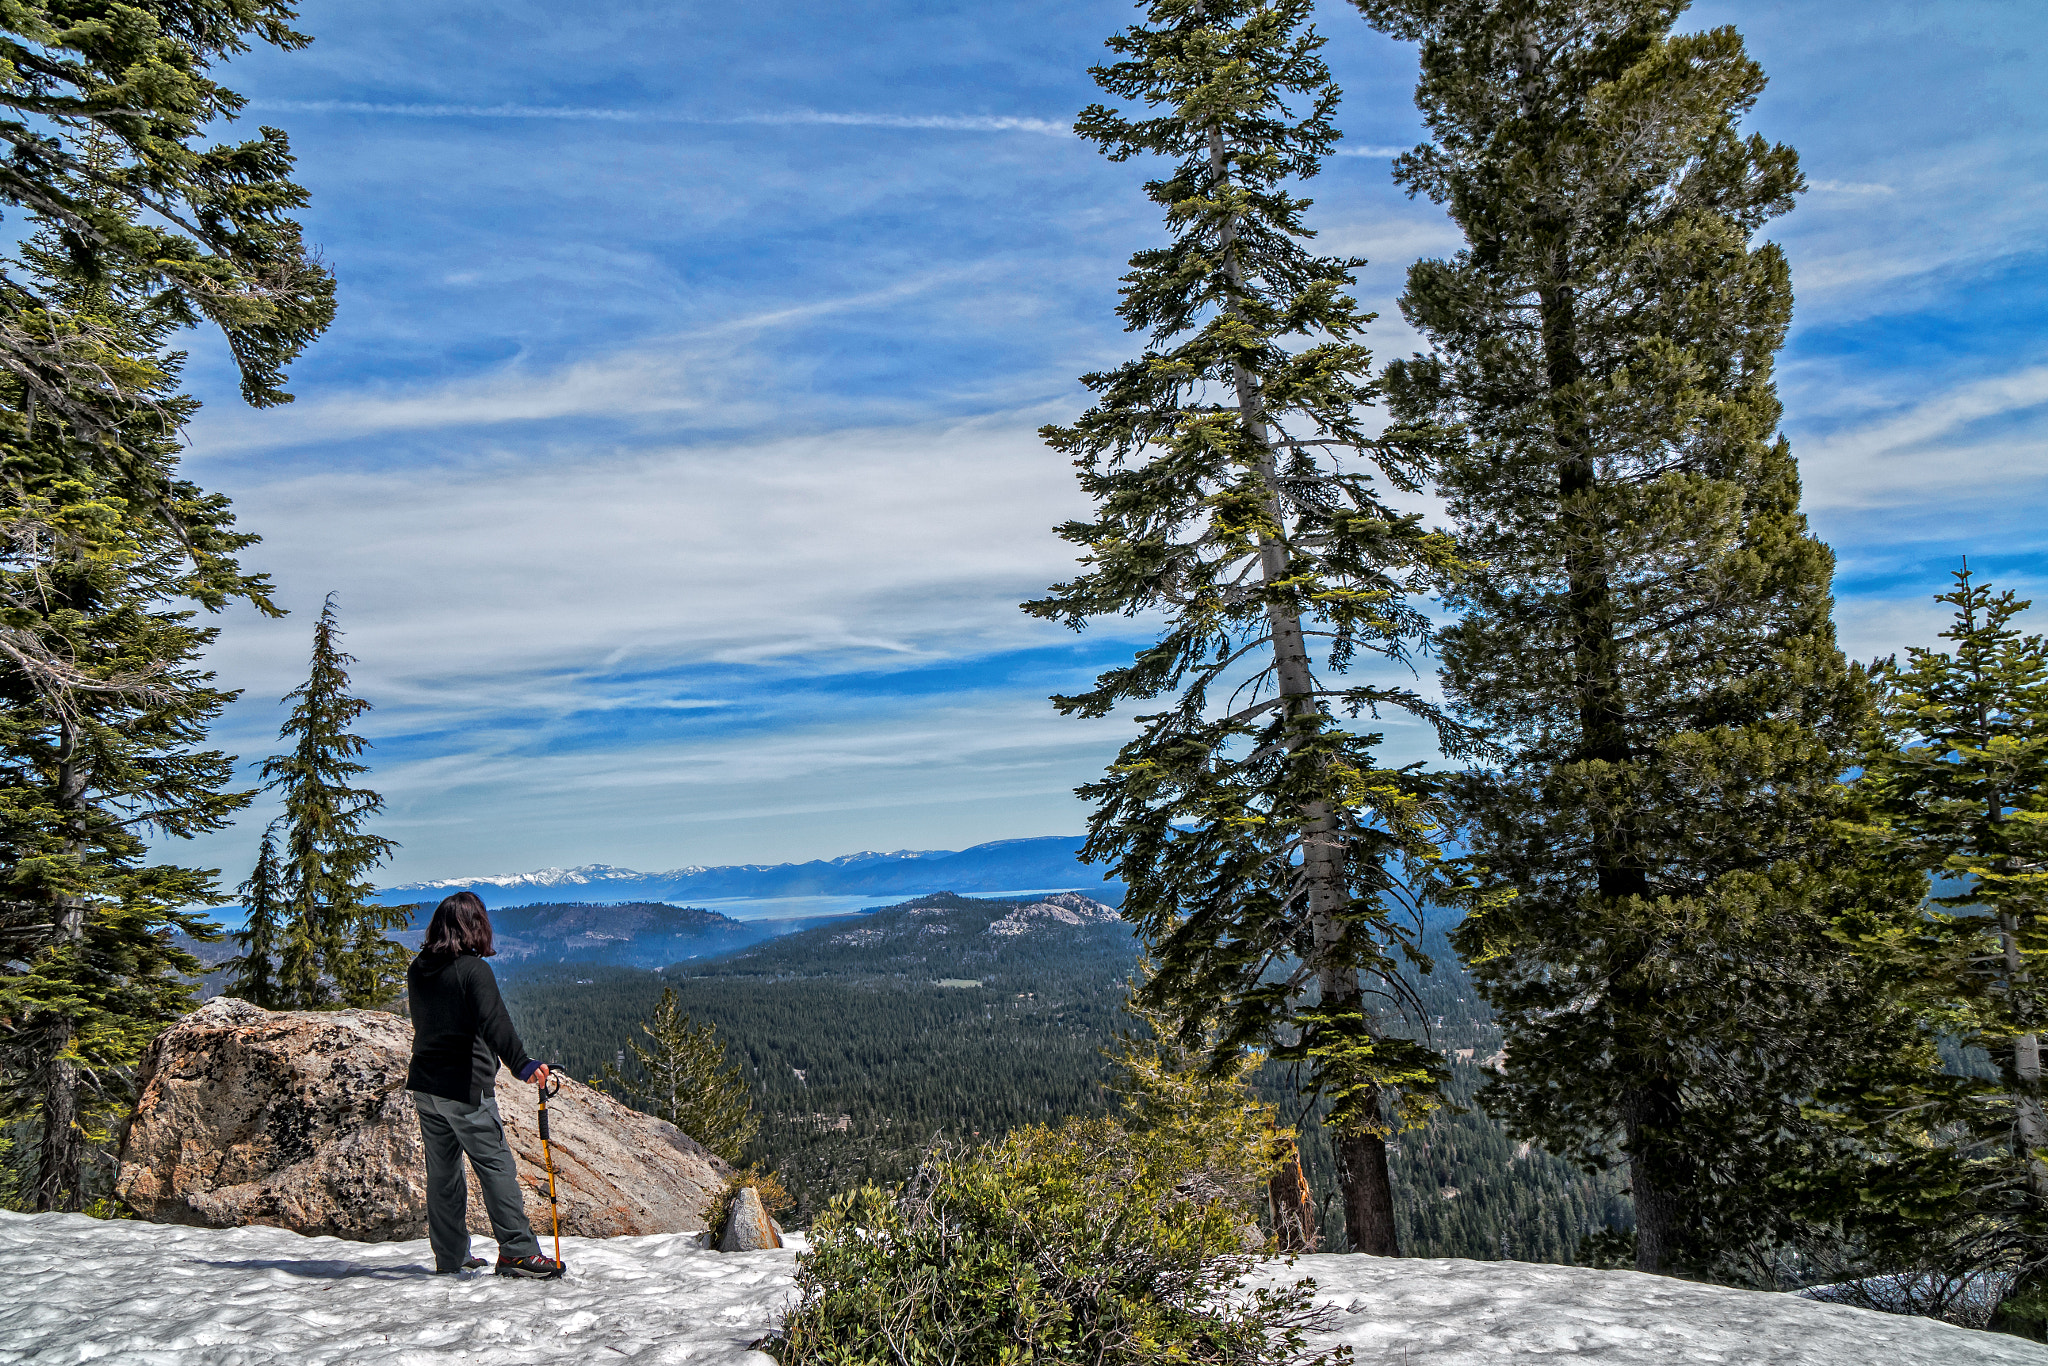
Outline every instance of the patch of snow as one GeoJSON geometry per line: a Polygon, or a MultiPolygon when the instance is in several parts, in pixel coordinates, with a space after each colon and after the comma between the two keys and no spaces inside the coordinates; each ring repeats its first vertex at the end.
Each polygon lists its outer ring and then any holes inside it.
{"type": "Polygon", "coordinates": [[[2007,1336],[1781,1294],[1718,1287],[1632,1272],[1522,1263],[1319,1254],[1299,1257],[1290,1271],[1276,1261],[1261,1277],[1269,1284],[1311,1276],[1317,1283],[1316,1302],[1336,1310],[1335,1332],[1310,1339],[1318,1347],[1341,1341],[1353,1349],[1356,1366],[1514,1366],[1558,1362],[1635,1366],[2048,1366],[2048,1347],[2007,1336]]]}
{"type": "MultiPolygon", "coordinates": [[[[777,1325],[789,1299],[799,1234],[782,1250],[724,1255],[708,1250],[701,1234],[561,1240],[569,1276],[553,1283],[500,1278],[488,1271],[436,1277],[426,1241],[363,1244],[263,1227],[211,1230],[63,1215],[0,1214],[0,1257],[11,1273],[8,1294],[0,1302],[0,1363],[115,1363],[131,1366],[529,1366],[627,1362],[719,1366],[772,1366],[772,1358],[748,1348],[777,1325]]],[[[478,1237],[473,1253],[495,1262],[495,1244],[478,1237]]]]}
{"type": "MultiPolygon", "coordinates": [[[[562,1240],[571,1275],[558,1282],[505,1281],[487,1273],[434,1277],[425,1241],[363,1244],[260,1228],[211,1230],[0,1211],[0,1259],[11,1279],[0,1305],[0,1363],[118,1362],[125,1366],[549,1366],[628,1361],[653,1366],[771,1366],[748,1346],[774,1328],[793,1297],[792,1277],[801,1234],[779,1251],[718,1255],[697,1235],[562,1240]]],[[[1513,1263],[1311,1255],[1260,1272],[1270,1284],[1312,1276],[1337,1322],[1310,1345],[1349,1344],[1358,1366],[1509,1366],[1566,1362],[1621,1366],[2048,1366],[2048,1348],[2014,1338],[1781,1294],[1726,1289],[1630,1272],[1513,1263]]],[[[494,1245],[478,1238],[475,1253],[494,1259],[494,1245]]]]}
{"type": "MultiPolygon", "coordinates": [[[[550,867],[517,874],[496,874],[422,881],[381,888],[379,894],[424,893],[446,889],[485,886],[509,889],[586,886],[600,883],[636,880],[679,880],[706,873],[730,874],[752,872],[759,873],[806,866],[797,864],[688,865],[651,874],[614,865],[590,864],[566,868],[550,867]]],[[[894,861],[911,861],[950,856],[958,851],[902,849],[888,852],[867,851],[810,862],[821,867],[849,867],[894,861]]]]}
{"type": "Polygon", "coordinates": [[[834,866],[846,866],[892,860],[907,861],[938,856],[948,856],[957,851],[900,849],[893,851],[864,851],[823,860],[826,864],[834,866]]]}

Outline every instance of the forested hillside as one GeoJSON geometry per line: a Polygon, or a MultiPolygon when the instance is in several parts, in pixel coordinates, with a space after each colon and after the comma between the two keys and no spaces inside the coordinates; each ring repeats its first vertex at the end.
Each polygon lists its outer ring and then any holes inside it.
{"type": "Polygon", "coordinates": [[[802,1202],[795,1219],[805,1221],[830,1193],[863,1179],[900,1180],[922,1147],[938,1138],[992,1137],[1016,1125],[1103,1109],[1105,1066],[1099,1052],[1114,1036],[1134,955],[1127,927],[1100,905],[1074,925],[1043,915],[1016,920],[1020,908],[1051,903],[983,901],[942,894],[762,943],[714,961],[683,962],[657,972],[534,965],[505,973],[505,994],[529,1046],[589,1078],[618,1055],[670,985],[694,1019],[718,1024],[733,1058],[745,1065],[764,1124],[748,1156],[777,1168],[802,1202]],[[1017,933],[990,932],[1008,921],[1028,926],[1017,933]]]}
{"type": "MultiPolygon", "coordinates": [[[[986,901],[941,894],[660,971],[533,962],[502,966],[505,994],[529,1047],[588,1079],[618,1057],[669,986],[695,1020],[715,1023],[749,1078],[764,1127],[746,1156],[777,1169],[800,1202],[791,1222],[804,1224],[831,1193],[863,1180],[900,1181],[925,1145],[940,1138],[989,1139],[1017,1125],[1109,1110],[1115,1105],[1106,1051],[1129,1022],[1122,1003],[1137,956],[1128,927],[1076,897],[1044,902],[986,901]],[[1075,923],[1019,910],[1032,905],[1070,910],[1075,923]]],[[[1548,1154],[1516,1145],[1480,1109],[1439,1111],[1426,1130],[1399,1137],[1390,1156],[1404,1248],[1418,1255],[1569,1261],[1582,1234],[1631,1218],[1617,1177],[1589,1177],[1548,1154]]],[[[1436,971],[1413,980],[1426,1009],[1428,1040],[1453,1060],[1449,1099],[1469,1107],[1500,1037],[1434,928],[1436,971]]],[[[1311,1113],[1302,1115],[1303,1145],[1328,1247],[1346,1247],[1327,1141],[1311,1113]]],[[[1289,1117],[1303,1109],[1284,1070],[1273,1066],[1259,1082],[1289,1117]]]]}
{"type": "MultiPolygon", "coordinates": [[[[786,927],[775,922],[743,922],[706,909],[653,902],[630,902],[613,904],[551,903],[496,909],[491,915],[500,966],[529,961],[586,962],[643,965],[721,954],[774,935],[786,927]]],[[[420,943],[432,905],[415,905],[411,926],[400,938],[411,947],[420,943]]]]}

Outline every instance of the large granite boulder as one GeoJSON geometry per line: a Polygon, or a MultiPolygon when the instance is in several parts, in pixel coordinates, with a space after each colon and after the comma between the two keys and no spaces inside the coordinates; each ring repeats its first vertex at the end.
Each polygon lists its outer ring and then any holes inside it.
{"type": "MultiPolygon", "coordinates": [[[[271,1012],[232,998],[216,998],[159,1036],[144,1058],[138,1109],[122,1145],[118,1193],[138,1214],[153,1221],[211,1227],[257,1224],[365,1241],[416,1239],[425,1235],[424,1158],[413,1101],[404,1086],[412,1029],[404,1018],[377,1011],[271,1012]]],[[[567,1081],[548,1109],[562,1234],[599,1237],[700,1231],[732,1168],[670,1124],[636,1112],[578,1082],[567,1081]]],[[[517,1160],[530,1221],[544,1240],[551,1229],[533,1089],[501,1070],[496,1088],[508,1142],[517,1160]]],[[[472,1176],[468,1226],[488,1236],[490,1229],[472,1176]]]]}

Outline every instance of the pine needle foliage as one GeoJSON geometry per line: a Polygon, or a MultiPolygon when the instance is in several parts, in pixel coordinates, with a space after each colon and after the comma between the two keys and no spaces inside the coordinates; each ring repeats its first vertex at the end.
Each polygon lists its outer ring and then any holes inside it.
{"type": "Polygon", "coordinates": [[[1456,569],[1451,544],[1385,503],[1385,486],[1416,487],[1410,452],[1368,435],[1361,422],[1377,391],[1361,336],[1370,319],[1345,292],[1359,260],[1312,255],[1304,200],[1287,187],[1314,174],[1339,137],[1330,120],[1338,100],[1305,0],[1155,0],[1139,23],[1107,40],[1119,60],[1091,69],[1098,86],[1144,113],[1089,106],[1075,128],[1114,161],[1154,155],[1170,163],[1144,190],[1163,209],[1171,242],[1133,255],[1117,312],[1130,330],[1149,334],[1145,352],[1113,370],[1082,377],[1097,402],[1072,425],[1044,428],[1047,444],[1072,458],[1097,515],[1057,529],[1080,550],[1083,572],[1025,610],[1080,630],[1093,618],[1161,614],[1162,634],[1085,693],[1052,699],[1063,714],[1100,718],[1127,704],[1159,703],[1102,779],[1078,791],[1094,805],[1085,857],[1110,863],[1129,889],[1123,906],[1157,959],[1145,1000],[1174,1016],[1189,1043],[1214,1030],[1216,1065],[1258,1046],[1307,1062],[1312,1084],[1336,1096],[1341,1178],[1356,1248],[1394,1251],[1384,1145],[1394,1095],[1423,1106],[1437,1081],[1431,1057],[1379,1030],[1376,1009],[1401,957],[1417,953],[1398,907],[1403,885],[1438,857],[1437,814],[1424,776],[1376,761],[1377,736],[1355,723],[1389,709],[1439,724],[1447,748],[1469,752],[1472,739],[1410,689],[1360,679],[1360,663],[1404,665],[1429,632],[1409,593],[1456,569]]]}
{"type": "Polygon", "coordinates": [[[1861,803],[1859,832],[1879,860],[1907,875],[1934,877],[1937,896],[1905,915],[1844,917],[1843,930],[1923,1009],[1925,1032],[1945,1038],[1950,1053],[1988,1058],[1988,1074],[1958,1075],[1932,1046],[1920,1049],[1921,1070],[1882,1085],[1865,1076],[1838,1096],[1845,1125],[1868,1143],[1878,1158],[1861,1176],[1854,1206],[1867,1226],[1884,1213],[1893,1246],[1921,1240],[1921,1257],[1947,1270],[2017,1273],[2004,1324],[2039,1339],[2048,1333],[2048,1097],[2043,1094],[2043,1041],[2048,1015],[2036,977],[2048,955],[2048,642],[2013,625],[2031,603],[1974,579],[1966,565],[1938,600],[1953,607],[1948,650],[1910,648],[1905,662],[1883,660],[1875,674],[1883,697],[1855,794],[1861,803]]]}
{"type": "MultiPolygon", "coordinates": [[[[1116,1048],[1105,1051],[1117,1070],[1113,1086],[1122,1099],[1123,1121],[1132,1131],[1189,1152],[1192,1174],[1184,1184],[1224,1203],[1248,1223],[1255,1222],[1266,1196],[1267,1181],[1293,1151],[1295,1132],[1278,1124],[1277,1106],[1257,1099],[1251,1080],[1265,1061],[1263,1054],[1247,1051],[1234,1059],[1228,1072],[1211,1067],[1207,1042],[1191,1047],[1180,1039],[1177,1020],[1146,1005],[1134,992],[1125,1007],[1137,1024],[1120,1035],[1116,1048]]],[[[1150,974],[1141,963],[1141,980],[1150,974]]]]}
{"type": "Polygon", "coordinates": [[[197,663],[216,631],[193,623],[195,605],[215,607],[234,597],[266,606],[264,581],[241,573],[234,556],[256,538],[236,530],[226,502],[178,478],[178,427],[198,405],[175,390],[182,357],[162,346],[179,319],[142,273],[115,261],[96,275],[81,270],[59,227],[46,221],[20,251],[38,295],[91,328],[121,367],[127,399],[99,414],[114,425],[85,433],[40,401],[34,384],[0,369],[0,633],[0,1122],[18,1125],[22,1202],[32,1209],[85,1209],[108,1175],[94,1163],[131,1098],[132,1068],[152,1036],[191,1005],[187,979],[200,965],[171,936],[215,937],[219,928],[193,908],[219,903],[213,871],[152,860],[146,836],[186,837],[224,828],[252,794],[231,789],[233,757],[203,747],[207,728],[231,698],[197,663]]]}
{"type": "MultiPolygon", "coordinates": [[[[9,153],[0,163],[0,200],[45,224],[83,279],[128,274],[175,326],[206,322],[221,330],[240,372],[244,399],[259,407],[288,401],[281,369],[328,325],[334,310],[333,278],[305,249],[294,215],[307,196],[290,178],[294,164],[285,133],[265,126],[247,140],[209,143],[208,131],[244,109],[246,100],[214,79],[216,66],[258,42],[289,52],[311,41],[290,27],[294,9],[273,0],[21,0],[0,10],[0,132],[9,153]]],[[[43,272],[0,266],[0,368],[27,399],[0,418],[19,434],[43,415],[62,422],[104,472],[122,468],[122,435],[136,402],[147,402],[154,385],[135,372],[118,324],[74,306],[43,272]]]]}
{"type": "Polygon", "coordinates": [[[330,594],[316,623],[308,680],[282,700],[294,704],[279,736],[296,742],[291,752],[266,758],[260,771],[267,789],[281,793],[283,808],[272,829],[283,833],[280,843],[267,831],[256,868],[242,889],[249,899],[247,927],[234,937],[243,950],[227,990],[267,1009],[369,1008],[388,1004],[402,988],[407,954],[385,932],[409,924],[411,907],[384,907],[367,901],[374,889],[367,876],[397,847],[394,841],[366,832],[362,826],[384,806],[380,794],[348,783],[369,770],[357,760],[369,743],[349,728],[371,705],[349,693],[352,657],[341,650],[337,612],[330,594]],[[274,963],[269,951],[257,958],[257,945],[274,946],[274,963]]]}
{"type": "Polygon", "coordinates": [[[1777,246],[1751,241],[1803,188],[1795,152],[1738,128],[1766,83],[1734,28],[1673,35],[1683,3],[1644,0],[1357,0],[1368,22],[1421,48],[1417,96],[1431,139],[1396,162],[1396,181],[1446,206],[1467,241],[1456,257],[1415,264],[1400,305],[1433,351],[1387,368],[1396,420],[1436,436],[1434,472],[1473,570],[1448,595],[1459,621],[1442,634],[1443,683],[1460,716],[1508,747],[1508,761],[1456,786],[1484,907],[1456,938],[1507,1032],[1507,1079],[1486,1093],[1488,1106],[1549,1150],[1631,1170],[1641,1269],[1708,1262],[1775,1225],[1764,1190],[1800,1128],[1799,1100],[1855,1049],[1867,987],[1827,932],[1830,915],[1866,893],[1832,825],[1870,703],[1865,679],[1838,652],[1830,619],[1832,554],[1807,530],[1772,373],[1793,307],[1789,270],[1777,246]]]}
{"type": "Polygon", "coordinates": [[[753,1111],[743,1067],[729,1063],[714,1024],[696,1025],[682,1009],[675,989],[667,988],[652,1015],[640,1027],[648,1042],[629,1041],[638,1067],[630,1077],[614,1064],[606,1065],[605,1085],[634,1107],[668,1121],[726,1161],[736,1163],[761,1125],[753,1111]]]}

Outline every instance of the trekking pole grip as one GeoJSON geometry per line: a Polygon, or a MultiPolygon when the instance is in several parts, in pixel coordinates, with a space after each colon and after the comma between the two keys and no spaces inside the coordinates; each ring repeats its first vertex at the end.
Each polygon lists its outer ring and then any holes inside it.
{"type": "Polygon", "coordinates": [[[538,1117],[539,1134],[544,1141],[550,1138],[547,1101],[560,1092],[561,1082],[551,1067],[549,1080],[539,1088],[538,1117]]]}

